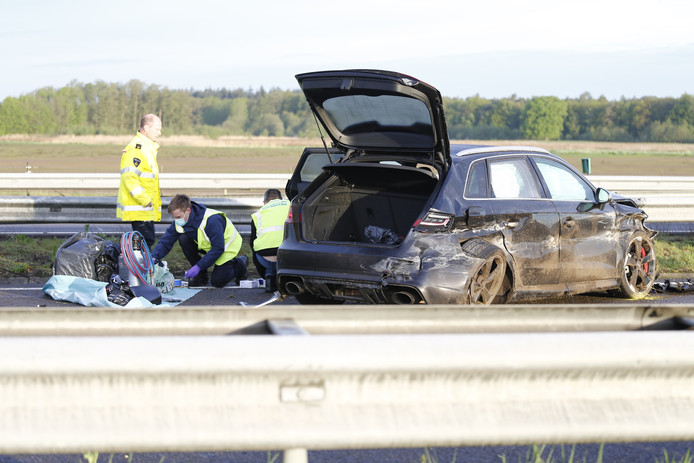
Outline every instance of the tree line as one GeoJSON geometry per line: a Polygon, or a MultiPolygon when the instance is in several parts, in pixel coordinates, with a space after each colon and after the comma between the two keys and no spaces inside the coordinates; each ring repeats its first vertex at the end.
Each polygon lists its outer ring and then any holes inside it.
{"type": "MultiPolygon", "coordinates": [[[[58,135],[126,134],[135,131],[142,114],[152,112],[162,117],[165,134],[218,136],[231,135],[315,137],[319,134],[302,92],[274,89],[268,91],[235,89],[176,90],[135,80],[123,84],[99,81],[85,84],[74,81],[62,88],[45,87],[18,97],[7,97],[0,104],[0,135],[17,134],[58,135]]],[[[443,98],[450,139],[491,139],[584,140],[639,142],[694,142],[694,95],[684,94],[678,98],[646,97],[612,100],[586,93],[575,99],[561,99],[552,96],[488,99],[478,95],[466,98],[443,98]]]]}

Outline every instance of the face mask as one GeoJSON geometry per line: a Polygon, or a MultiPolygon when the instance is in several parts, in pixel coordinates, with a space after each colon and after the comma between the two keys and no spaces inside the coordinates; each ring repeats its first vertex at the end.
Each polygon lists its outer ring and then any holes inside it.
{"type": "Polygon", "coordinates": [[[179,219],[175,219],[175,224],[180,227],[183,227],[187,222],[187,220],[183,218],[179,219]]]}

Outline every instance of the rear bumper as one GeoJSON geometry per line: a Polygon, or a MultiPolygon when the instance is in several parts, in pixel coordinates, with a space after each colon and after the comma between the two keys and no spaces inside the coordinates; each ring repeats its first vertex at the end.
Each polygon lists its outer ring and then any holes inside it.
{"type": "Polygon", "coordinates": [[[278,275],[278,287],[282,293],[296,296],[304,293],[308,293],[321,298],[357,303],[380,304],[411,304],[424,302],[422,295],[416,287],[401,285],[393,285],[361,279],[350,279],[331,277],[327,277],[323,275],[309,275],[304,272],[300,275],[284,272],[278,275]]]}
{"type": "Polygon", "coordinates": [[[327,243],[305,243],[286,238],[278,252],[278,289],[284,294],[295,295],[305,292],[321,298],[360,303],[387,304],[408,304],[417,303],[440,304],[465,304],[469,269],[474,267],[474,259],[462,252],[456,234],[414,234],[399,247],[387,246],[373,246],[327,243]]]}

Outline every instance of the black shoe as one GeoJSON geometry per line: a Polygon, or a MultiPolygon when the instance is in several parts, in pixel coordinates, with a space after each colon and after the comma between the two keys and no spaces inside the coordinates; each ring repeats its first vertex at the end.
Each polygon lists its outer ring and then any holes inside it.
{"type": "Polygon", "coordinates": [[[209,284],[209,280],[207,272],[202,272],[193,278],[194,279],[189,280],[188,286],[191,287],[197,287],[206,286],[209,284]]]}
{"type": "Polygon", "coordinates": [[[236,273],[235,282],[238,287],[241,280],[247,279],[248,275],[247,267],[248,263],[248,256],[240,256],[235,259],[236,273]]]}
{"type": "Polygon", "coordinates": [[[277,290],[276,277],[272,276],[273,277],[266,277],[265,282],[265,293],[273,293],[277,290]]]}

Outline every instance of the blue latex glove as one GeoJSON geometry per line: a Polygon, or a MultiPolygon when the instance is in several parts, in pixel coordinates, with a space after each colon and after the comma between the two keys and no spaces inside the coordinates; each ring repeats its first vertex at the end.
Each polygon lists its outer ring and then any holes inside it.
{"type": "Polygon", "coordinates": [[[198,265],[195,265],[185,272],[184,276],[187,278],[193,278],[198,275],[201,269],[198,265]]]}

